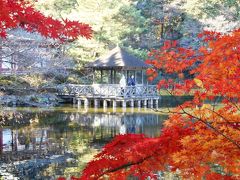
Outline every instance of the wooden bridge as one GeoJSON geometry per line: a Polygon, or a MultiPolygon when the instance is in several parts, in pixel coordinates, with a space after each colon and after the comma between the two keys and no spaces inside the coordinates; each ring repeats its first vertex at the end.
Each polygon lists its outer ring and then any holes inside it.
{"type": "Polygon", "coordinates": [[[85,108],[93,104],[95,107],[99,107],[101,104],[104,108],[112,105],[114,109],[115,107],[120,106],[124,107],[128,106],[134,107],[135,105],[139,107],[146,106],[154,107],[158,108],[159,93],[155,85],[142,85],[128,86],[122,87],[118,84],[99,84],[85,85],[69,84],[64,85],[57,86],[58,95],[63,98],[71,98],[73,103],[79,105],[80,107],[83,103],[85,108]]]}

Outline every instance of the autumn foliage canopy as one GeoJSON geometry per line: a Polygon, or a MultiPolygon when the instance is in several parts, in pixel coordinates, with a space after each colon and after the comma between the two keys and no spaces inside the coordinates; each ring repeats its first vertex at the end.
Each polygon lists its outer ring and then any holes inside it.
{"type": "Polygon", "coordinates": [[[73,40],[80,36],[87,38],[91,38],[92,31],[90,26],[86,24],[75,21],[71,21],[66,19],[58,20],[51,17],[46,17],[40,12],[35,9],[32,4],[26,1],[22,0],[0,0],[0,37],[7,37],[7,31],[14,28],[20,27],[30,32],[37,32],[46,37],[55,39],[59,39],[63,41],[67,39],[73,40]]]}
{"type": "Polygon", "coordinates": [[[154,138],[149,138],[142,135],[129,134],[116,136],[111,143],[106,145],[103,149],[87,166],[83,172],[81,179],[100,179],[107,176],[111,179],[125,179],[129,176],[137,176],[143,179],[149,176],[156,179],[156,172],[163,171],[171,171],[186,179],[240,179],[240,130],[239,128],[240,118],[240,28],[229,34],[221,34],[213,32],[204,32],[198,36],[203,42],[202,47],[197,50],[179,47],[177,42],[166,41],[164,45],[160,50],[151,50],[147,63],[152,65],[152,68],[146,71],[150,81],[157,77],[159,71],[164,72],[165,76],[158,84],[158,89],[165,89],[173,96],[189,94],[193,95],[193,99],[177,107],[173,110],[169,108],[169,119],[165,121],[164,127],[161,131],[161,136],[154,138]]]}

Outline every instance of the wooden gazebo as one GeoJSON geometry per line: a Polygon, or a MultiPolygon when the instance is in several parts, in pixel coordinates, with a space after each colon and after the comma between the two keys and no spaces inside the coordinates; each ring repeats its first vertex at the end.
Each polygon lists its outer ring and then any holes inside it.
{"type": "Polygon", "coordinates": [[[136,103],[138,107],[145,106],[150,105],[148,106],[158,105],[159,94],[156,88],[156,85],[148,85],[144,77],[144,72],[149,66],[142,60],[132,55],[122,48],[117,47],[112,50],[106,55],[86,65],[85,68],[90,68],[93,72],[93,83],[90,85],[82,85],[70,84],[66,85],[59,90],[59,95],[64,96],[73,97],[73,102],[78,104],[78,106],[81,106],[81,103],[84,102],[84,106],[88,107],[92,100],[95,107],[97,107],[101,104],[106,108],[110,103],[114,107],[118,106],[118,101],[122,107],[126,107],[129,104],[132,108],[136,103]],[[127,83],[130,76],[134,77],[134,85],[130,85],[127,83]],[[120,80],[124,77],[125,81],[125,85],[120,84],[120,80]]]}
{"type": "Polygon", "coordinates": [[[149,66],[142,60],[132,55],[122,48],[121,48],[117,46],[117,47],[112,50],[106,55],[87,65],[86,68],[90,68],[93,70],[94,74],[93,80],[93,84],[98,82],[101,84],[107,83],[108,84],[119,84],[120,79],[121,75],[125,75],[127,81],[127,79],[132,75],[133,75],[137,84],[144,84],[144,72],[149,66]],[[108,77],[107,81],[104,81],[104,75],[108,77]],[[97,78],[99,78],[98,80],[97,82],[97,78]],[[96,76],[99,75],[99,77],[96,76]]]}

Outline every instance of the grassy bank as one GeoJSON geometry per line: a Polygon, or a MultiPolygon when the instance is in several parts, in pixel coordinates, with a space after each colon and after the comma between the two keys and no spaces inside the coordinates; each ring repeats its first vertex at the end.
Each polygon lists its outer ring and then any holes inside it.
{"type": "Polygon", "coordinates": [[[160,107],[175,107],[185,102],[185,101],[189,101],[193,99],[193,96],[192,95],[176,96],[172,96],[172,95],[167,92],[169,91],[164,90],[160,90],[161,99],[160,102],[160,107]]]}

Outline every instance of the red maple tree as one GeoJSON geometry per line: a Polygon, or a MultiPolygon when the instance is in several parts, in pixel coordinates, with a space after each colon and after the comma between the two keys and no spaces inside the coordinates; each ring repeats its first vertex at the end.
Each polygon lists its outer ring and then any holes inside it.
{"type": "Polygon", "coordinates": [[[156,171],[171,171],[177,173],[181,178],[208,179],[240,179],[240,130],[239,128],[240,118],[240,28],[229,34],[221,34],[213,32],[204,32],[198,36],[203,39],[204,44],[200,49],[196,50],[189,48],[184,48],[177,46],[177,42],[166,41],[164,45],[160,50],[151,50],[147,63],[152,65],[153,68],[146,70],[150,81],[158,76],[158,70],[163,71],[166,77],[158,83],[158,88],[167,90],[174,97],[177,95],[189,94],[193,95],[193,100],[184,103],[173,110],[169,109],[169,119],[165,121],[165,125],[161,132],[161,136],[154,138],[149,138],[142,135],[129,134],[116,136],[113,141],[106,145],[103,149],[87,166],[83,172],[81,179],[100,179],[106,177],[110,177],[110,179],[127,179],[129,175],[137,176],[144,180],[148,176],[156,179],[156,171]],[[186,76],[186,72],[189,72],[190,76],[186,76]],[[178,78],[170,78],[174,76],[178,78]]]}
{"type": "Polygon", "coordinates": [[[0,37],[7,37],[7,30],[15,28],[20,27],[28,31],[33,32],[35,31],[46,37],[49,37],[55,39],[59,39],[63,41],[67,39],[73,40],[81,36],[87,38],[91,38],[92,32],[91,28],[89,25],[75,21],[71,21],[66,19],[58,20],[51,17],[46,17],[40,12],[36,10],[30,2],[23,0],[0,0],[0,37]]]}

